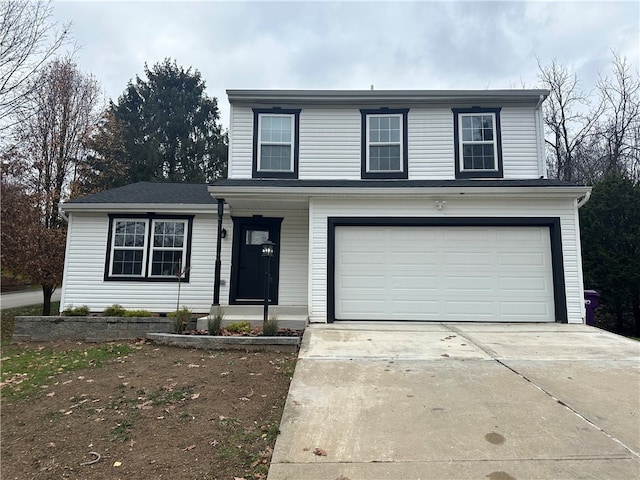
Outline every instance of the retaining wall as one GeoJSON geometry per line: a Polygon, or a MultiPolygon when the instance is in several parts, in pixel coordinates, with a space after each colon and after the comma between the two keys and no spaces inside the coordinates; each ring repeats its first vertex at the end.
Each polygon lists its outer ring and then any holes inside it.
{"type": "Polygon", "coordinates": [[[28,341],[73,340],[92,342],[100,342],[144,338],[149,332],[162,333],[173,333],[173,319],[165,317],[85,317],[63,316],[17,316],[15,320],[12,342],[28,341]]]}

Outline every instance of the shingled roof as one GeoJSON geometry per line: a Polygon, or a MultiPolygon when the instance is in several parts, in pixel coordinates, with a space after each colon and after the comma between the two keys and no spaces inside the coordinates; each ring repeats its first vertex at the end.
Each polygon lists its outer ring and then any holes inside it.
{"type": "Polygon", "coordinates": [[[66,204],[174,204],[187,204],[191,205],[202,204],[217,204],[216,200],[208,193],[207,184],[147,182],[136,183],[91,195],[69,200],[66,204]]]}

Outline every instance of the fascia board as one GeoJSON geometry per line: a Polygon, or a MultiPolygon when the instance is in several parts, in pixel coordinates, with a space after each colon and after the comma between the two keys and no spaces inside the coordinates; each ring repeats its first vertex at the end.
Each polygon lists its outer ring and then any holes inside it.
{"type": "Polygon", "coordinates": [[[372,188],[362,187],[350,188],[338,187],[334,188],[330,187],[210,187],[210,192],[217,197],[252,197],[281,196],[285,195],[293,197],[320,197],[327,196],[331,197],[386,196],[441,196],[445,195],[452,196],[463,195],[513,197],[538,197],[542,196],[569,197],[578,198],[591,191],[591,187],[582,186],[562,187],[550,187],[398,187],[372,188]]]}
{"type": "Polygon", "coordinates": [[[215,213],[217,208],[215,204],[178,204],[156,203],[137,203],[133,204],[123,203],[68,203],[61,205],[64,212],[154,212],[187,213],[194,212],[202,212],[215,213]]]}
{"type": "Polygon", "coordinates": [[[417,105],[426,104],[487,102],[494,103],[529,103],[536,104],[540,101],[540,97],[546,98],[549,94],[549,90],[539,89],[503,90],[235,90],[229,89],[227,93],[230,104],[281,104],[286,103],[312,105],[353,105],[374,103],[405,104],[417,105]]]}

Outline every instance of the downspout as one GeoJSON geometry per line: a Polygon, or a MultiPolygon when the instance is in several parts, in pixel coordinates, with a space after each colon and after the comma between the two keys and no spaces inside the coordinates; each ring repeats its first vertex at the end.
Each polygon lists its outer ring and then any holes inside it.
{"type": "Polygon", "coordinates": [[[538,174],[540,178],[546,178],[545,153],[544,129],[541,106],[546,97],[540,94],[538,102],[535,108],[536,112],[535,119],[536,128],[536,132],[538,137],[538,174]]]}
{"type": "Polygon", "coordinates": [[[591,195],[591,191],[587,191],[584,196],[579,199],[577,203],[577,208],[579,209],[585,204],[589,201],[591,195]]]}
{"type": "Polygon", "coordinates": [[[65,222],[69,223],[69,219],[68,215],[66,215],[63,209],[63,205],[62,203],[58,205],[58,212],[61,218],[65,220],[65,222]]]}
{"type": "Polygon", "coordinates": [[[216,256],[215,262],[214,287],[213,306],[220,306],[220,294],[221,272],[221,247],[222,239],[224,206],[225,202],[224,198],[216,198],[217,202],[218,202],[217,207],[218,222],[217,231],[216,256]]]}

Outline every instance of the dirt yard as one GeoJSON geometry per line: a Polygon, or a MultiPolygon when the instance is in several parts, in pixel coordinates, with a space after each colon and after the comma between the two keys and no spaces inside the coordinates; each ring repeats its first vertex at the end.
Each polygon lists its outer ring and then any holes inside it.
{"type": "MultiPolygon", "coordinates": [[[[295,354],[271,352],[213,352],[137,343],[133,352],[102,367],[63,373],[48,379],[41,392],[19,401],[2,400],[1,419],[1,476],[3,480],[24,479],[137,479],[208,480],[265,479],[295,361],[295,354]]],[[[55,344],[55,349],[86,348],[91,345],[67,342],[55,344]]],[[[28,348],[40,348],[37,343],[28,348]]]]}

